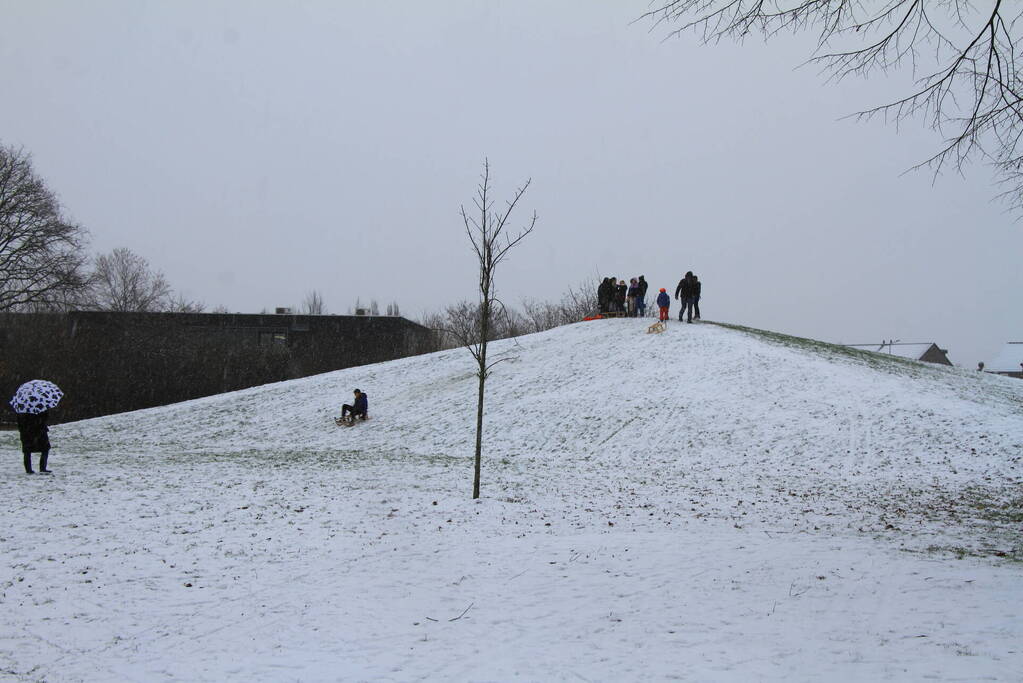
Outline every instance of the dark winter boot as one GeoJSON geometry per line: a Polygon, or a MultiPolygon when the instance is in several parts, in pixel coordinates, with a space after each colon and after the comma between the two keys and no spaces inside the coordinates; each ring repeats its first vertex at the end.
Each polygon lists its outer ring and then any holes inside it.
{"type": "Polygon", "coordinates": [[[34,474],[32,467],[31,452],[23,452],[24,457],[23,462],[25,470],[27,474],[34,474]]]}
{"type": "Polygon", "coordinates": [[[40,456],[39,469],[40,473],[51,473],[51,471],[47,469],[48,451],[43,451],[40,456]]]}

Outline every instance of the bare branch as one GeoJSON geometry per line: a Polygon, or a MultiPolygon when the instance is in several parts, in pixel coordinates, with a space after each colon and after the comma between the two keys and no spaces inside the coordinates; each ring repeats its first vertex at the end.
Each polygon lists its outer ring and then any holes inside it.
{"type": "Polygon", "coordinates": [[[829,81],[909,68],[917,83],[906,95],[891,102],[859,111],[852,116],[861,119],[880,117],[897,124],[914,117],[945,136],[941,149],[913,168],[929,168],[936,174],[949,167],[961,173],[968,162],[979,158],[995,165],[1007,190],[1002,195],[1018,210],[1023,210],[1023,154],[1019,145],[1023,128],[1023,80],[1019,71],[1023,9],[1020,5],[999,0],[888,0],[874,4],[851,0],[676,0],[658,5],[641,17],[652,22],[652,29],[667,25],[675,26],[668,38],[693,30],[705,43],[729,39],[741,41],[753,30],[769,39],[781,32],[817,31],[817,50],[806,63],[819,65],[829,81]]]}

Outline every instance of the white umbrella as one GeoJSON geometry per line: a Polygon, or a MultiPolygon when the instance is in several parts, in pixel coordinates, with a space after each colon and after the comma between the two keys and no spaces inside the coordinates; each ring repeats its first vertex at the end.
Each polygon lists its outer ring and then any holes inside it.
{"type": "Polygon", "coordinates": [[[54,383],[44,380],[31,380],[20,386],[11,400],[10,404],[16,413],[23,414],[28,413],[37,414],[56,407],[63,396],[63,392],[54,383]]]}

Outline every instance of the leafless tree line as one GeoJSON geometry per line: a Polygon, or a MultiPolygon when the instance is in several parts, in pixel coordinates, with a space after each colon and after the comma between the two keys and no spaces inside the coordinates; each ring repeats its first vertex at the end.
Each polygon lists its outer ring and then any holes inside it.
{"type": "Polygon", "coordinates": [[[85,260],[77,278],[78,284],[75,288],[68,288],[56,293],[59,296],[46,296],[3,310],[42,312],[48,311],[59,312],[77,310],[87,310],[121,312],[203,312],[206,306],[203,302],[190,299],[173,289],[162,272],[153,268],[145,258],[126,248],[117,248],[108,253],[95,255],[89,268],[85,260]]]}
{"type": "Polygon", "coordinates": [[[979,158],[997,166],[1005,189],[1003,195],[1017,211],[1023,208],[1023,152],[1019,143],[1023,134],[1023,83],[1020,71],[1023,4],[1001,0],[891,0],[867,3],[860,0],[673,0],[659,4],[643,16],[658,26],[670,26],[672,36],[692,30],[706,43],[729,39],[741,41],[753,32],[769,38],[784,32],[810,32],[816,35],[817,48],[807,62],[820,67],[830,80],[837,81],[853,76],[866,77],[907,68],[915,79],[905,94],[890,102],[860,111],[852,116],[867,119],[878,117],[897,123],[915,117],[944,136],[942,147],[916,167],[930,167],[936,174],[948,166],[960,171],[968,161],[979,158]]]}
{"type": "MultiPolygon", "coordinates": [[[[151,265],[146,258],[126,248],[117,248],[108,253],[90,256],[87,251],[88,231],[65,215],[57,197],[34,171],[30,154],[21,149],[0,144],[0,312],[94,310],[120,312],[204,312],[205,304],[175,291],[163,273],[151,265]]],[[[323,294],[311,290],[303,302],[304,313],[326,314],[323,294]]],[[[388,305],[388,315],[399,315],[397,302],[388,305]]],[[[226,307],[218,306],[213,311],[227,313],[226,307]]],[[[377,315],[377,303],[372,301],[372,313],[377,315]]]]}
{"type": "Polygon", "coordinates": [[[79,310],[132,311],[202,311],[204,305],[175,293],[162,273],[152,268],[146,259],[123,247],[91,258],[86,251],[88,236],[87,230],[65,215],[57,197],[34,171],[30,155],[22,149],[0,145],[0,311],[56,311],[79,310]]]}
{"type": "MultiPolygon", "coordinates": [[[[543,331],[582,320],[597,311],[596,283],[585,282],[577,286],[569,287],[559,301],[545,301],[534,299],[523,300],[520,309],[500,304],[495,307],[489,329],[489,341],[500,340],[543,331]]],[[[463,346],[462,340],[468,338],[472,331],[479,329],[480,308],[477,302],[463,301],[449,305],[440,311],[427,312],[417,321],[434,333],[433,350],[444,350],[463,346]]]]}

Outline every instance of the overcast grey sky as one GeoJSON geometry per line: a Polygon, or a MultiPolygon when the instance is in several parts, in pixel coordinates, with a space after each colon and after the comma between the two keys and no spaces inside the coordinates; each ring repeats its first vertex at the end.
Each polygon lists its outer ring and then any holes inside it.
{"type": "Polygon", "coordinates": [[[512,305],[526,298],[559,298],[566,288],[599,275],[646,276],[652,286],[672,289],[686,269],[701,275],[704,317],[838,342],[935,341],[966,367],[993,357],[1004,341],[1023,339],[1020,304],[1023,226],[997,202],[990,169],[976,164],[965,178],[903,172],[935,151],[941,138],[914,122],[897,127],[840,119],[895,94],[908,76],[827,85],[812,68],[795,69],[808,54],[812,37],[702,47],[691,35],[664,41],[665,31],[635,20],[647,7],[645,0],[376,2],[367,1],[0,0],[0,142],[24,147],[72,216],[91,231],[93,252],[125,246],[146,257],[188,296],[244,313],[300,304],[306,293],[319,289],[329,312],[346,313],[357,298],[398,303],[408,318],[474,295],[475,263],[457,211],[471,200],[486,156],[502,200],[532,177],[518,220],[538,211],[537,229],[498,270],[499,294],[512,305]]]}

